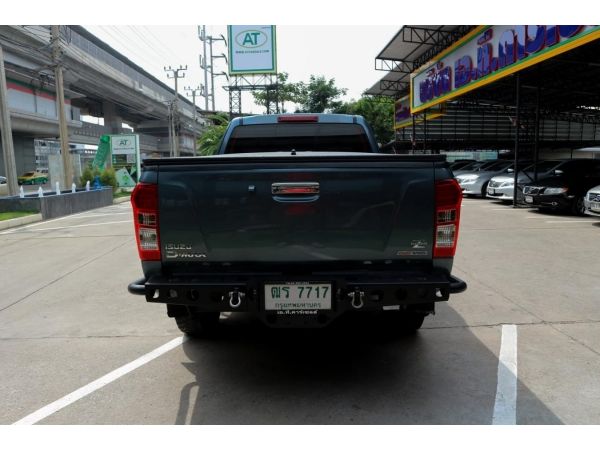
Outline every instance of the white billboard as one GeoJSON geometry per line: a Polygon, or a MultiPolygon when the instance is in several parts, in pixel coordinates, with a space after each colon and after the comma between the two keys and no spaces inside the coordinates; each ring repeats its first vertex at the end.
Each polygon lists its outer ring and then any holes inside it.
{"type": "Polygon", "coordinates": [[[275,26],[269,25],[228,25],[229,68],[229,75],[250,74],[268,74],[277,72],[276,37],[275,26]]]}

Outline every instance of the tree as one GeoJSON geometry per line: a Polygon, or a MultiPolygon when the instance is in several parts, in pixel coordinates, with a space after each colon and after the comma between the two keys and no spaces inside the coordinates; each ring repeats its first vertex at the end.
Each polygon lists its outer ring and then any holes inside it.
{"type": "Polygon", "coordinates": [[[289,75],[287,72],[277,73],[277,87],[276,98],[271,90],[270,94],[266,91],[253,91],[252,93],[256,104],[266,107],[268,98],[272,102],[277,101],[280,105],[280,109],[282,112],[286,112],[285,106],[285,102],[300,103],[300,83],[293,83],[288,81],[289,75]]]}
{"type": "Polygon", "coordinates": [[[362,115],[373,128],[378,142],[383,145],[393,139],[394,135],[393,123],[394,115],[394,104],[392,101],[386,102],[362,96],[358,101],[353,101],[344,103],[334,110],[334,113],[362,115]]]}
{"type": "Polygon", "coordinates": [[[213,155],[217,150],[226,131],[229,121],[227,115],[224,113],[218,113],[209,117],[212,122],[198,139],[199,148],[198,155],[205,156],[213,155]]]}
{"type": "Polygon", "coordinates": [[[340,107],[343,103],[338,100],[340,96],[345,95],[348,89],[335,87],[335,79],[326,80],[324,76],[319,76],[311,75],[308,85],[303,82],[299,83],[299,101],[300,107],[297,112],[310,112],[319,113],[332,111],[340,107]]]}

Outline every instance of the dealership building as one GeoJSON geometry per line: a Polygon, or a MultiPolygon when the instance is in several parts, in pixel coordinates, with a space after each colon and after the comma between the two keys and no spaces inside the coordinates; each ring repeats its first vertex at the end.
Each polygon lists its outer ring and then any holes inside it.
{"type": "Polygon", "coordinates": [[[392,99],[395,103],[395,141],[392,149],[399,153],[448,153],[449,159],[470,156],[476,159],[492,154],[536,160],[550,158],[600,157],[600,82],[600,26],[568,25],[496,25],[490,26],[424,25],[420,26],[403,26],[375,58],[375,67],[385,73],[366,93],[374,97],[392,99]]]}

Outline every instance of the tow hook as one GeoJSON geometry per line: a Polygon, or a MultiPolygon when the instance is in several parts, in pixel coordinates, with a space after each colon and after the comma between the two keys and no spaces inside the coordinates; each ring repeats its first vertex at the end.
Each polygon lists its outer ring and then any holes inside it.
{"type": "Polygon", "coordinates": [[[240,307],[244,298],[245,298],[245,293],[241,292],[236,289],[235,291],[230,291],[228,294],[230,308],[236,309],[240,307]]]}
{"type": "Polygon", "coordinates": [[[351,304],[354,309],[361,309],[364,305],[364,299],[365,295],[364,291],[361,291],[357,289],[353,292],[348,293],[348,296],[351,300],[351,304]]]}

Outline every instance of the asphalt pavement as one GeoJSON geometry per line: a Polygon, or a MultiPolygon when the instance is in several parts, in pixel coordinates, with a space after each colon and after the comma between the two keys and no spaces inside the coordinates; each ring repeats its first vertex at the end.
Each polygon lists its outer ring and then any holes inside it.
{"type": "Polygon", "coordinates": [[[416,335],[404,337],[383,331],[376,319],[364,324],[351,316],[323,330],[282,330],[265,328],[260,322],[242,314],[223,316],[221,334],[213,340],[184,340],[163,305],[146,303],[144,298],[127,294],[127,284],[142,275],[135,246],[130,204],[126,203],[0,232],[0,423],[91,424],[491,424],[505,420],[520,424],[600,424],[600,284],[598,280],[600,219],[537,213],[530,209],[515,209],[490,200],[464,199],[455,274],[469,282],[468,290],[441,304],[416,335]]]}

